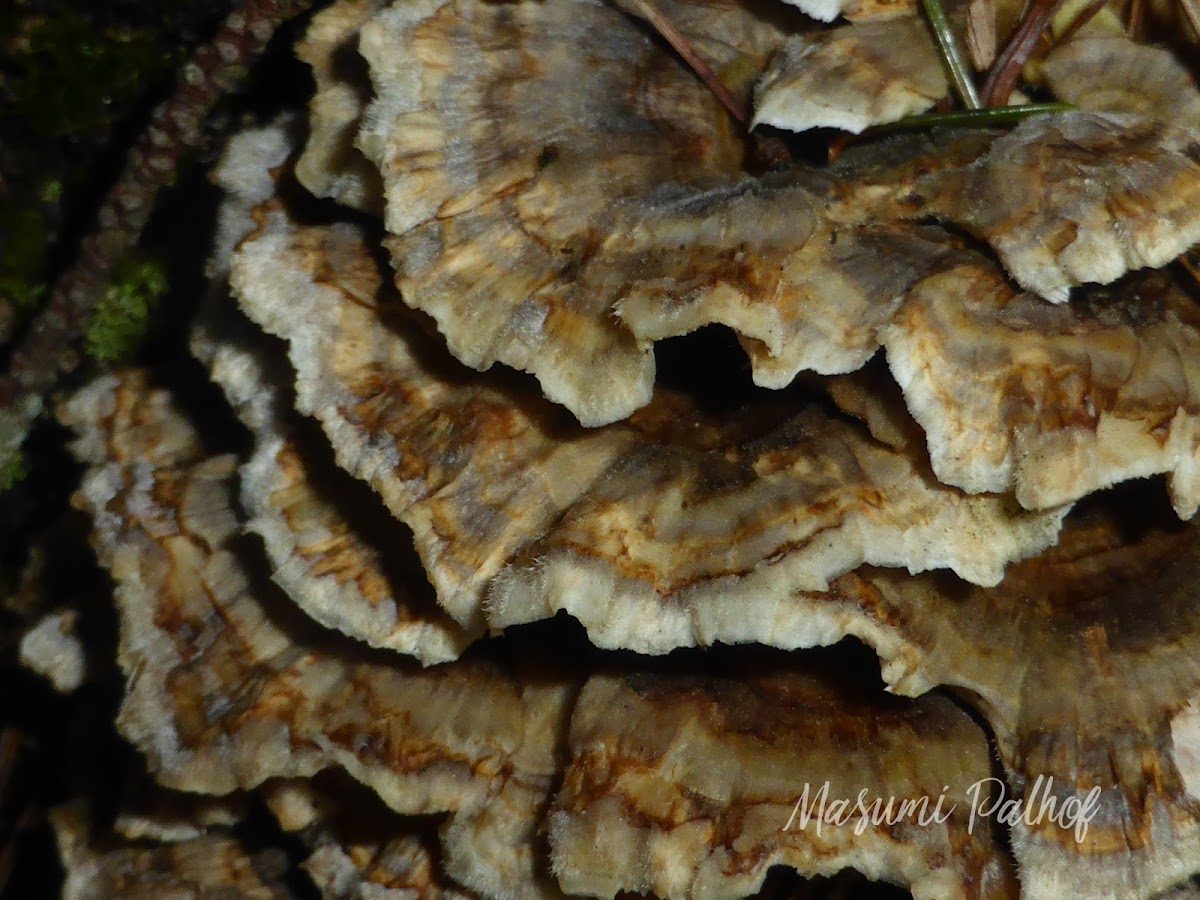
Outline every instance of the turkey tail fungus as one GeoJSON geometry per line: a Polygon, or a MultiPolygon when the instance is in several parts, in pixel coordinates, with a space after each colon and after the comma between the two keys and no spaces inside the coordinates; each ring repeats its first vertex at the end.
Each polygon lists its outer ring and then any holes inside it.
{"type": "MultiPolygon", "coordinates": [[[[1178,260],[1200,241],[1200,97],[1188,57],[1130,36],[1127,10],[1092,4],[783,0],[335,0],[315,12],[294,52],[314,74],[308,105],[248,111],[210,176],[224,197],[203,256],[209,281],[201,311],[173,329],[192,354],[188,378],[169,377],[154,356],[76,384],[56,406],[77,466],[73,505],[106,577],[115,622],[95,629],[84,604],[66,597],[26,623],[23,663],[67,693],[110,678],[113,725],[128,759],[110,791],[78,787],[50,811],[69,898],[158,896],[535,898],[653,896],[668,900],[838,896],[943,898],[1184,897],[1200,891],[1200,284],[1178,260]],[[981,53],[979,29],[995,29],[995,52],[981,53]]],[[[1151,32],[1167,13],[1152,3],[1133,16],[1151,32]]]]}

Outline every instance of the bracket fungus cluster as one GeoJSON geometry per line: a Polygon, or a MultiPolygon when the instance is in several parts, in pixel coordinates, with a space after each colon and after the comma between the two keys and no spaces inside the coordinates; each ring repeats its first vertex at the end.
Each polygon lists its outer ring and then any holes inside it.
{"type": "MultiPolygon", "coordinates": [[[[125,694],[116,724],[163,790],[195,795],[191,822],[98,838],[76,809],[55,814],[71,896],[208,896],[288,897],[294,883],[238,842],[231,796],[269,809],[302,876],[325,897],[779,896],[780,869],[796,873],[783,895],[820,896],[814,881],[851,870],[926,898],[1190,897],[1200,866],[1200,392],[1200,288],[1178,258],[1200,240],[1200,91],[1175,54],[1131,40],[1107,8],[1055,25],[1057,42],[1027,69],[1022,89],[1074,105],[1015,125],[896,133],[886,129],[945,100],[953,86],[919,9],[905,2],[510,0],[336,0],[313,17],[297,52],[315,74],[311,105],[235,135],[214,176],[226,195],[209,265],[212,292],[190,329],[190,349],[252,440],[237,454],[209,444],[191,405],[142,368],[103,375],[60,406],[85,473],[75,504],[91,514],[93,549],[114,583],[125,694]],[[747,133],[651,22],[662,16],[760,127],[747,133]],[[834,128],[861,134],[828,164],[801,163],[801,143],[834,128]],[[768,142],[791,150],[763,164],[768,142]]],[[[992,2],[991,15],[1008,28],[1020,11],[992,2]]]]}

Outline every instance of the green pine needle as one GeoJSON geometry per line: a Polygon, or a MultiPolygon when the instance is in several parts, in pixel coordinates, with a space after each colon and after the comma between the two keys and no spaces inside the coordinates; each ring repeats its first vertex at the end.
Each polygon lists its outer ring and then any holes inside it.
{"type": "Polygon", "coordinates": [[[1065,112],[1075,108],[1071,104],[1054,102],[958,111],[917,115],[908,117],[870,129],[872,134],[901,130],[914,130],[937,127],[992,127],[1013,125],[1033,116],[1065,112]]]}
{"type": "Polygon", "coordinates": [[[965,62],[949,24],[940,0],[922,0],[922,5],[928,18],[950,75],[952,84],[962,103],[969,110],[980,110],[982,104],[971,73],[965,62]]]}

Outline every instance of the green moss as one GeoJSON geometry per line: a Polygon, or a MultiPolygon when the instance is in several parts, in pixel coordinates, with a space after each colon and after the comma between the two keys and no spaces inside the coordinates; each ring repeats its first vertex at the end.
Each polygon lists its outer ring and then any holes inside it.
{"type": "Polygon", "coordinates": [[[142,260],[127,262],[117,267],[112,284],[101,300],[85,332],[85,350],[92,359],[105,364],[128,360],[137,349],[146,333],[152,311],[168,287],[164,268],[160,263],[142,260]]]}
{"type": "Polygon", "coordinates": [[[147,86],[170,72],[177,60],[162,44],[161,36],[155,29],[101,27],[75,10],[61,10],[52,15],[35,15],[16,4],[0,20],[0,35],[7,39],[0,57],[5,76],[0,82],[7,115],[16,117],[35,133],[52,138],[105,129],[112,125],[113,115],[123,115],[132,101],[142,96],[147,86]]]}
{"type": "Polygon", "coordinates": [[[18,449],[0,468],[0,492],[6,491],[27,476],[26,462],[22,452],[18,449]]]}
{"type": "Polygon", "coordinates": [[[63,194],[64,188],[63,182],[59,179],[50,179],[44,184],[40,194],[40,199],[46,203],[58,203],[61,199],[63,194]]]}
{"type": "Polygon", "coordinates": [[[45,290],[43,282],[47,237],[47,224],[43,211],[36,205],[7,207],[0,211],[0,302],[11,309],[15,320],[20,321],[33,311],[45,290]]]}

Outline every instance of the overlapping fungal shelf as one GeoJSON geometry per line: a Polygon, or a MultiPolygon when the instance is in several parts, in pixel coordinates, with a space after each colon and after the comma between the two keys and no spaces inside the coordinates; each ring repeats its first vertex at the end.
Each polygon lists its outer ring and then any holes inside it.
{"type": "MultiPolygon", "coordinates": [[[[778,889],[779,866],[796,872],[788,896],[821,896],[816,881],[851,870],[926,898],[1185,897],[1200,868],[1200,423],[1200,286],[1174,260],[1200,239],[1200,92],[1174,55],[1127,39],[1107,9],[1062,40],[1026,81],[1077,108],[999,128],[862,136],[831,164],[758,165],[755,144],[630,6],[598,0],[337,0],[314,17],[298,52],[316,74],[306,128],[295,113],[233,137],[215,177],[227,194],[211,262],[213,296],[192,327],[191,348],[252,438],[243,455],[212,451],[181,400],[140,369],[104,375],[61,406],[86,473],[75,503],[92,516],[94,550],[113,579],[126,690],[117,725],[164,790],[263,802],[302,855],[304,877],[325,897],[743,897],[778,889]],[[944,818],[795,825],[796,804],[825,785],[829,797],[940,803],[944,818]],[[1000,798],[1084,809],[1086,821],[998,815],[1000,798]],[[710,350],[714,325],[734,339],[708,360],[679,361],[710,350]]],[[[858,132],[932,107],[949,89],[915,6],[707,1],[660,6],[761,122],[796,131],[832,126],[858,132]]],[[[70,810],[56,818],[71,897],[113,883],[111,896],[153,896],[151,883],[274,898],[293,889],[238,842],[228,817],[197,801],[194,822],[98,840],[70,810]]]]}

